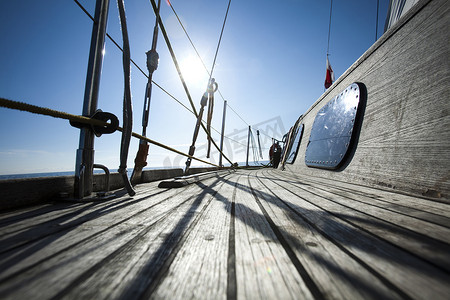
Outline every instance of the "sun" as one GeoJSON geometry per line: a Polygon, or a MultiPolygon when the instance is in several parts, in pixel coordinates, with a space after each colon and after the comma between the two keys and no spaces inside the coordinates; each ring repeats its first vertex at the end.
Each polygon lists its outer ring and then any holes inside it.
{"type": "Polygon", "coordinates": [[[188,85],[194,87],[192,88],[206,89],[208,79],[208,75],[206,70],[201,61],[197,56],[192,55],[188,55],[187,57],[183,59],[180,63],[180,68],[183,76],[188,85]]]}

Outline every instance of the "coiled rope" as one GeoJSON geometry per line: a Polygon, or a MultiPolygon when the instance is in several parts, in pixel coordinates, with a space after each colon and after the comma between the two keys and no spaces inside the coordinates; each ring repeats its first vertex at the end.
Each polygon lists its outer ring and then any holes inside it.
{"type": "MultiPolygon", "coordinates": [[[[16,110],[28,112],[40,115],[43,115],[66,120],[73,121],[89,125],[101,126],[103,127],[109,125],[109,123],[94,119],[82,116],[72,114],[51,109],[34,105],[29,104],[0,97],[0,107],[16,110]]],[[[215,167],[219,167],[219,166],[210,162],[189,155],[166,145],[143,136],[137,133],[132,132],[132,136],[141,140],[144,140],[154,145],[167,150],[192,159],[215,167]]],[[[123,128],[119,126],[117,129],[118,131],[123,132],[123,128]]]]}

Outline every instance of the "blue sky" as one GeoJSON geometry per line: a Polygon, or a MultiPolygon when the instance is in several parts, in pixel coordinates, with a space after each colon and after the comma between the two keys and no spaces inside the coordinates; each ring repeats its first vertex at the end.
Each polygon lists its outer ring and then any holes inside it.
{"type": "MultiPolygon", "coordinates": [[[[251,125],[265,133],[262,137],[265,160],[270,144],[269,135],[278,138],[323,94],[330,1],[312,1],[290,0],[273,1],[233,0],[231,6],[214,72],[220,91],[231,107],[227,111],[226,134],[237,142],[226,140],[226,154],[234,161],[245,161],[246,128],[251,125]]],[[[0,96],[6,98],[76,114],[81,114],[92,26],[92,22],[72,0],[50,0],[44,1],[18,0],[0,2],[0,96]]],[[[0,174],[64,171],[74,170],[75,155],[79,140],[79,130],[70,126],[67,121],[0,108],[0,174]]],[[[375,42],[376,0],[334,0],[330,46],[330,61],[337,78],[375,42]]],[[[208,68],[211,67],[228,0],[172,0],[173,5],[208,68]]],[[[188,153],[196,120],[193,115],[160,90],[154,86],[148,131],[148,137],[188,153]]],[[[197,110],[208,78],[169,6],[162,0],[161,14],[177,57],[180,62],[197,110]]],[[[123,80],[121,52],[107,38],[106,43],[99,97],[99,108],[117,115],[122,125],[123,80]]],[[[145,52],[150,49],[155,18],[149,0],[125,1],[130,39],[131,57],[146,71],[145,52]]],[[[189,104],[164,41],[160,33],[157,50],[160,56],[159,68],[155,71],[153,79],[188,107],[189,104]]],[[[119,164],[120,133],[109,134],[95,139],[95,162],[116,170],[119,164]]],[[[146,79],[133,65],[131,79],[134,115],[133,132],[142,132],[141,119],[146,79]]],[[[151,167],[184,166],[185,159],[151,145],[148,160],[151,167]]],[[[118,43],[122,44],[116,1],[111,1],[107,31],[118,43]]],[[[223,105],[222,98],[216,93],[213,127],[220,131],[223,105]]],[[[380,0],[378,38],[382,33],[389,0],[380,0]]],[[[206,135],[201,132],[197,142],[197,155],[204,159],[206,135]]],[[[128,167],[131,172],[139,141],[132,139],[128,167]]],[[[80,1],[93,16],[96,1],[80,1]]],[[[214,152],[212,162],[218,163],[218,155],[214,152]]],[[[213,131],[213,137],[219,140],[219,135],[213,131]]]]}

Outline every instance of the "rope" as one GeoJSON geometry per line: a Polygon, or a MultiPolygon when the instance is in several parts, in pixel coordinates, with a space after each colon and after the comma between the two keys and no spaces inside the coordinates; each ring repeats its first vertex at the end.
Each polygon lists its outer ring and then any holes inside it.
{"type": "MultiPolygon", "coordinates": [[[[185,109],[197,117],[197,113],[194,106],[189,93],[188,98],[190,101],[192,109],[189,108],[155,81],[151,79],[151,82],[167,95],[175,101],[185,109]]],[[[209,76],[210,74],[205,65],[193,43],[188,34],[185,28],[181,22],[171,3],[169,1],[169,5],[170,5],[179,22],[197,54],[203,65],[209,76]]],[[[82,6],[78,0],[73,0],[87,16],[93,21],[95,20],[90,13],[82,6]]],[[[89,120],[95,123],[91,123],[100,126],[104,125],[103,122],[87,118],[86,120],[80,119],[76,119],[77,122],[83,123],[87,120],[90,125],[89,120]]],[[[132,58],[130,58],[131,63],[149,80],[149,75],[146,74],[132,58]]],[[[113,44],[122,52],[124,51],[121,46],[107,33],[105,34],[113,44]]],[[[236,111],[232,106],[228,104],[228,106],[248,127],[249,125],[236,111]]],[[[238,144],[245,145],[227,136],[223,136],[226,138],[238,144]]],[[[223,155],[231,165],[233,163],[223,153],[223,155]]],[[[220,90],[218,90],[219,94],[224,102],[225,101],[223,96],[220,90]]],[[[207,131],[205,127],[204,121],[202,121],[202,126],[206,133],[207,131]]],[[[220,135],[221,134],[218,130],[211,126],[211,128],[215,131],[220,135]]],[[[170,52],[173,52],[169,41],[168,47],[170,52]]],[[[213,145],[218,149],[218,147],[212,138],[213,145]]],[[[274,138],[265,134],[262,130],[261,133],[267,137],[274,138]]],[[[165,33],[164,29],[163,36],[165,33]]],[[[78,116],[72,115],[78,117],[78,116]]]]}
{"type": "MultiPolygon", "coordinates": [[[[193,114],[195,115],[195,113],[176,98],[161,86],[159,84],[152,80],[153,85],[154,84],[166,94],[170,97],[177,102],[187,110],[193,114]]],[[[74,0],[75,2],[92,21],[94,21],[94,19],[80,3],[76,0],[74,0]]],[[[119,44],[107,33],[106,34],[106,35],[113,44],[122,52],[123,52],[123,50],[119,44]]],[[[149,77],[134,61],[134,60],[130,58],[131,63],[148,79],[149,77]]]]}
{"type": "MultiPolygon", "coordinates": [[[[177,19],[184,32],[190,43],[196,53],[196,54],[203,66],[208,76],[211,76],[211,74],[208,70],[202,58],[194,44],[183,24],[180,19],[171,2],[168,2],[168,3],[177,19]]],[[[230,109],[248,126],[250,126],[230,105],[231,104],[227,104],[230,109]]],[[[218,88],[218,92],[221,97],[224,102],[226,100],[225,99],[220,90],[218,88]]],[[[222,134],[216,130],[213,128],[214,130],[220,134],[222,134]]],[[[267,136],[270,138],[272,137],[267,136]]]]}
{"type": "Polygon", "coordinates": [[[169,0],[168,3],[176,17],[179,23],[186,35],[189,41],[197,55],[201,62],[204,68],[208,75],[209,77],[210,75],[210,73],[207,68],[205,64],[195,46],[188,33],[181,21],[172,4],[169,0]]]}
{"type": "Polygon", "coordinates": [[[231,2],[231,0],[229,0],[227,10],[225,16],[218,43],[216,50],[216,51],[213,62],[210,74],[210,76],[209,80],[211,80],[213,73],[215,65],[216,60],[218,53],[221,42],[222,37],[228,14],[231,2]]]}
{"type": "Polygon", "coordinates": [[[54,110],[25,103],[6,99],[4,98],[0,98],[0,106],[3,107],[16,110],[24,111],[41,115],[51,116],[51,117],[69,120],[91,125],[101,126],[105,126],[106,123],[102,121],[82,116],[74,115],[67,113],[54,110]]]}
{"type": "MultiPolygon", "coordinates": [[[[47,108],[33,105],[22,102],[15,101],[3,98],[0,98],[0,107],[4,107],[10,109],[24,111],[40,115],[44,115],[56,118],[79,122],[84,124],[100,126],[104,126],[109,125],[109,123],[94,119],[82,116],[76,115],[71,114],[47,108]]],[[[218,165],[208,162],[198,158],[194,157],[158,142],[150,139],[132,131],[132,136],[141,140],[147,141],[152,144],[159,147],[189,158],[193,159],[212,166],[219,167],[218,165]]],[[[123,132],[124,129],[118,126],[117,131],[123,132]]]]}
{"type": "MultiPolygon", "coordinates": [[[[190,103],[193,111],[196,117],[198,118],[198,114],[186,84],[181,72],[179,65],[169,39],[163,23],[161,18],[158,19],[160,27],[160,28],[170,53],[173,61],[178,73],[184,89],[190,103]]],[[[203,129],[207,135],[211,140],[213,144],[220,153],[220,149],[213,139],[210,136],[210,134],[204,124],[201,122],[200,124],[203,129]]],[[[157,9],[156,4],[154,0],[150,0],[152,7],[156,16],[157,13],[157,9]]],[[[222,152],[223,157],[231,164],[233,164],[229,158],[222,152]]]]}
{"type": "Polygon", "coordinates": [[[130,196],[134,196],[135,192],[127,175],[127,162],[132,130],[132,102],[130,82],[131,81],[130,58],[130,51],[128,33],[126,19],[125,9],[123,0],[117,0],[119,12],[119,16],[123,41],[123,62],[124,84],[123,111],[123,123],[124,128],[122,132],[120,152],[120,164],[118,172],[122,174],[123,181],[127,191],[130,196]]]}
{"type": "MultiPolygon", "coordinates": [[[[183,84],[184,87],[192,108],[192,110],[190,109],[156,82],[152,80],[150,81],[154,84],[165,93],[188,111],[193,114],[197,117],[197,113],[196,110],[186,86],[183,84]]],[[[161,29],[166,40],[166,43],[168,43],[169,52],[173,53],[173,49],[168,41],[167,35],[166,33],[161,20],[159,20],[159,23],[162,28],[161,29]]],[[[95,20],[84,7],[76,0],[74,1],[93,22],[95,20]]],[[[131,63],[149,80],[149,76],[135,63],[133,59],[130,58],[131,63]]],[[[113,43],[119,50],[123,52],[123,50],[117,42],[106,32],[106,35],[113,43]]],[[[222,153],[226,160],[231,164],[233,164],[229,158],[224,154],[222,153]]],[[[177,63],[175,58],[174,62],[180,76],[181,76],[177,63]]],[[[212,140],[213,145],[220,151],[217,145],[213,139],[212,140]]],[[[207,132],[206,128],[202,122],[202,128],[207,132]]],[[[151,0],[152,4],[156,6],[153,2],[153,0],[151,0]]],[[[101,123],[97,124],[97,125],[101,126],[101,123]]],[[[174,53],[172,57],[174,60],[174,53]]],[[[77,121],[82,122],[81,119],[77,121]]],[[[217,131],[215,128],[211,127],[212,128],[217,131]]],[[[184,79],[181,80],[184,82],[184,79]]]]}

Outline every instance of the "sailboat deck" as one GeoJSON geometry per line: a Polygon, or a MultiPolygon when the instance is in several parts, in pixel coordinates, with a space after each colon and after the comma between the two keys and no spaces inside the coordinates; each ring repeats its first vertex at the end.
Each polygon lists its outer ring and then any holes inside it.
{"type": "Polygon", "coordinates": [[[90,299],[118,298],[221,299],[324,299],[394,299],[398,298],[447,299],[450,292],[450,205],[383,190],[318,178],[298,177],[286,171],[262,169],[239,171],[203,180],[178,189],[158,188],[158,182],[139,185],[133,199],[126,195],[104,202],[80,203],[58,202],[0,214],[0,298],[5,299],[56,299],[67,298],[90,299]]]}

